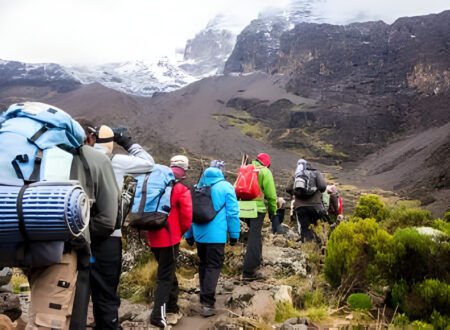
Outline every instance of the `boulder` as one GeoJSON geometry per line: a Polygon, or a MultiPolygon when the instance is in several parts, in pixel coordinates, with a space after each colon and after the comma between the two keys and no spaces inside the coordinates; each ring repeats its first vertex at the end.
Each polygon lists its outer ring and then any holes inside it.
{"type": "Polygon", "coordinates": [[[263,290],[264,291],[259,291],[251,298],[250,303],[248,307],[243,310],[243,315],[257,320],[261,320],[270,324],[274,322],[275,318],[276,309],[276,305],[271,292],[263,290]]]}
{"type": "Polygon", "coordinates": [[[5,267],[0,272],[0,287],[9,283],[11,279],[13,274],[11,268],[5,267]]]}
{"type": "Polygon", "coordinates": [[[4,293],[0,293],[0,314],[4,314],[8,316],[12,321],[14,321],[20,317],[22,313],[19,297],[18,297],[12,293],[8,292],[2,292],[4,293]]]}
{"type": "Polygon", "coordinates": [[[292,304],[292,287],[290,286],[285,285],[281,285],[276,292],[274,296],[275,301],[276,303],[281,302],[287,302],[291,304],[292,304]]]}

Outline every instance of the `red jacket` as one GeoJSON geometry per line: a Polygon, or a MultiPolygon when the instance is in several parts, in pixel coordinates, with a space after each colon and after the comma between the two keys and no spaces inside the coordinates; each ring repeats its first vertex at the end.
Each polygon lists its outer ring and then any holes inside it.
{"type": "Polygon", "coordinates": [[[167,247],[175,245],[179,243],[183,234],[189,229],[192,223],[192,202],[190,190],[182,183],[176,183],[173,187],[171,195],[171,210],[168,217],[168,228],[164,228],[154,231],[147,231],[147,243],[150,247],[157,248],[167,247]]]}

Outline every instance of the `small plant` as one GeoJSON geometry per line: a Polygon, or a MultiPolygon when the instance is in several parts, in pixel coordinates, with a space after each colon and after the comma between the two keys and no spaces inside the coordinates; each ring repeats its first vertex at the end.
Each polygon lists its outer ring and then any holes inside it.
{"type": "Polygon", "coordinates": [[[363,293],[354,293],[349,296],[347,300],[347,303],[352,311],[368,311],[372,309],[372,303],[370,298],[367,294],[363,293]]]}
{"type": "Polygon", "coordinates": [[[121,283],[119,287],[119,292],[121,297],[125,298],[129,298],[133,303],[142,303],[147,302],[150,292],[154,289],[156,282],[156,278],[158,265],[156,261],[152,257],[144,263],[140,263],[134,268],[130,271],[122,275],[121,279],[121,283]]]}
{"type": "Polygon", "coordinates": [[[304,297],[304,305],[306,308],[317,307],[325,306],[326,304],[326,299],[323,290],[322,290],[318,288],[311,292],[307,292],[304,297]]]}
{"type": "Polygon", "coordinates": [[[278,302],[276,306],[276,310],[275,321],[279,323],[283,322],[289,318],[298,317],[300,316],[300,314],[290,302],[278,302]]]}
{"type": "Polygon", "coordinates": [[[392,322],[393,325],[397,327],[404,327],[409,325],[410,323],[410,321],[407,315],[403,313],[400,313],[395,316],[392,322]]]}
{"type": "Polygon", "coordinates": [[[12,286],[13,293],[18,294],[20,293],[20,287],[22,284],[26,284],[28,283],[28,279],[27,278],[23,273],[19,272],[14,272],[11,278],[10,283],[12,286]]]}

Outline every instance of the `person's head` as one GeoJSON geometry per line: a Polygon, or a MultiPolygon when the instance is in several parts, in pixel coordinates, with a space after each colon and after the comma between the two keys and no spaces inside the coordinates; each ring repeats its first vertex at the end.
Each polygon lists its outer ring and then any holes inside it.
{"type": "Polygon", "coordinates": [[[224,171],[225,162],[221,160],[212,160],[210,164],[210,167],[214,167],[220,169],[223,173],[224,171]]]}
{"type": "Polygon", "coordinates": [[[88,119],[83,117],[78,117],[80,118],[75,118],[75,119],[81,126],[84,130],[86,135],[86,138],[84,142],[86,144],[92,146],[96,143],[97,135],[97,130],[96,125],[92,121],[88,119]]]}
{"type": "Polygon", "coordinates": [[[337,187],[334,185],[328,185],[326,189],[326,191],[330,194],[336,194],[337,192],[337,187]]]}
{"type": "Polygon", "coordinates": [[[98,127],[96,144],[98,144],[107,150],[107,154],[110,155],[112,154],[114,146],[114,132],[109,126],[103,125],[99,128],[98,127]]]}
{"type": "Polygon", "coordinates": [[[271,164],[271,160],[270,156],[266,153],[259,153],[256,158],[257,162],[258,161],[264,166],[268,168],[269,168],[271,164]]]}
{"type": "Polygon", "coordinates": [[[184,179],[186,176],[186,172],[189,168],[189,161],[187,157],[183,155],[175,155],[177,156],[173,156],[170,160],[170,166],[175,176],[178,180],[184,179]]]}

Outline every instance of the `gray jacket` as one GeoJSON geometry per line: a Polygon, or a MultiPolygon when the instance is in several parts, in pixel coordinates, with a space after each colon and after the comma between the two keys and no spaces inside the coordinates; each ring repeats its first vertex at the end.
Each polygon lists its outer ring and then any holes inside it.
{"type": "MultiPolygon", "coordinates": [[[[323,176],[320,171],[314,169],[308,168],[314,171],[315,178],[316,182],[316,185],[318,189],[310,198],[302,199],[295,197],[294,208],[309,206],[315,207],[318,209],[324,209],[322,201],[322,193],[325,192],[327,185],[325,180],[323,176]]],[[[287,192],[292,196],[294,196],[293,189],[295,179],[295,175],[286,188],[286,192],[287,192]]]]}

